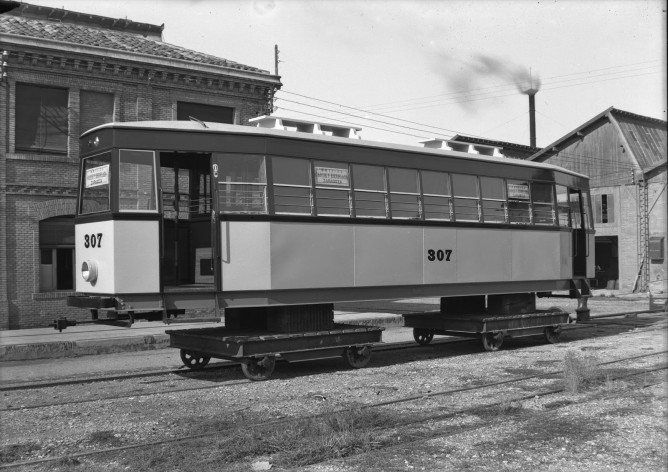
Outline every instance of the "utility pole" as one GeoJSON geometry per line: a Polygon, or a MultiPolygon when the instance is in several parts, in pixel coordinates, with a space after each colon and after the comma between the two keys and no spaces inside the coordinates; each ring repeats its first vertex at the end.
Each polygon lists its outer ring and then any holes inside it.
{"type": "Polygon", "coordinates": [[[275,75],[279,75],[278,71],[279,57],[279,52],[278,45],[275,45],[274,51],[275,53],[275,75]]]}

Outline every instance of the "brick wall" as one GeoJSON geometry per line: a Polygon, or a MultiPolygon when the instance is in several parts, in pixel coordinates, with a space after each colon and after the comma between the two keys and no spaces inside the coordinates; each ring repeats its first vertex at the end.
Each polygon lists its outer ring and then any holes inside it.
{"type": "Polygon", "coordinates": [[[264,107],[264,96],[237,82],[233,87],[213,86],[205,81],[195,84],[173,83],[128,75],[121,76],[105,70],[83,71],[66,67],[48,69],[40,64],[18,63],[10,56],[9,79],[0,85],[0,215],[0,329],[43,327],[51,324],[53,319],[63,316],[78,320],[88,320],[90,316],[87,311],[68,308],[65,301],[69,292],[40,292],[39,274],[40,270],[39,224],[41,220],[57,216],[72,215],[75,207],[78,176],[78,138],[80,130],[96,123],[91,122],[91,110],[95,110],[97,97],[107,103],[103,94],[111,94],[113,98],[113,119],[119,121],[152,120],[174,120],[177,101],[187,101],[235,108],[236,123],[245,124],[264,107]],[[69,134],[67,155],[52,155],[40,153],[16,153],[14,147],[15,113],[15,88],[17,82],[64,87],[69,89],[69,134]]]}

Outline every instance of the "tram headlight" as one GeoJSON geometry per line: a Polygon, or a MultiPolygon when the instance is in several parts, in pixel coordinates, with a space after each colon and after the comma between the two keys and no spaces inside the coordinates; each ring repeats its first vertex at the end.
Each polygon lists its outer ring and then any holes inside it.
{"type": "Polygon", "coordinates": [[[81,271],[82,277],[86,282],[93,284],[97,281],[98,271],[97,263],[91,260],[87,260],[82,263],[81,271]]]}

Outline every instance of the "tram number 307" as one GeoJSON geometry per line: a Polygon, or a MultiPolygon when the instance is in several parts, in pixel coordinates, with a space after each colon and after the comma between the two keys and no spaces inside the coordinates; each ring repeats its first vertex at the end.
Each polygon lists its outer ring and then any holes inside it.
{"type": "Polygon", "coordinates": [[[436,250],[432,249],[427,249],[427,257],[428,261],[450,261],[450,258],[453,251],[449,249],[444,249],[446,250],[440,249],[436,250]]]}
{"type": "Polygon", "coordinates": [[[87,248],[91,247],[94,248],[100,248],[101,246],[103,234],[102,233],[98,233],[96,234],[88,234],[84,235],[84,247],[87,248]]]}

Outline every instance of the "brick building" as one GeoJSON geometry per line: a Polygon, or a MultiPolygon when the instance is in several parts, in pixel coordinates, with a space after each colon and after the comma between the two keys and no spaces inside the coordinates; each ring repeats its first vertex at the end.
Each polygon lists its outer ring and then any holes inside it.
{"type": "Polygon", "coordinates": [[[623,292],[639,291],[665,294],[667,286],[666,238],[667,216],[666,192],[667,172],[667,122],[639,115],[611,107],[533,155],[530,159],[557,165],[588,175],[592,189],[592,206],[596,230],[596,256],[597,274],[595,287],[617,289],[623,292]]]}
{"type": "Polygon", "coordinates": [[[263,70],[162,42],[162,26],[104,17],[16,2],[0,0],[0,194],[0,330],[46,326],[59,316],[66,315],[70,318],[89,319],[89,314],[66,307],[65,297],[72,293],[74,274],[74,234],[73,223],[78,174],[78,135],[87,129],[111,121],[199,119],[205,121],[246,124],[250,118],[270,112],[274,92],[281,86],[279,78],[263,70]]]}

